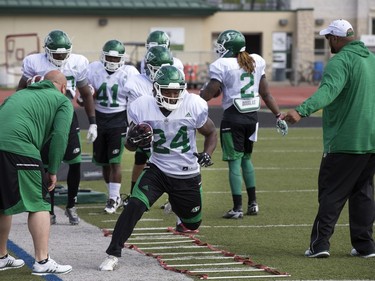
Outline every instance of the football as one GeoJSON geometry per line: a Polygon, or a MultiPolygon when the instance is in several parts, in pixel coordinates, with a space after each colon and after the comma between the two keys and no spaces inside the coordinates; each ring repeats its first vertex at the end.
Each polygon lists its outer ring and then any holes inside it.
{"type": "Polygon", "coordinates": [[[34,83],[41,81],[45,78],[44,77],[40,75],[35,75],[35,76],[28,79],[27,82],[27,86],[29,86],[34,83]]]}
{"type": "Polygon", "coordinates": [[[129,129],[128,136],[129,139],[132,144],[140,147],[144,147],[148,146],[151,142],[153,138],[153,130],[151,126],[147,123],[140,123],[129,129]]]}

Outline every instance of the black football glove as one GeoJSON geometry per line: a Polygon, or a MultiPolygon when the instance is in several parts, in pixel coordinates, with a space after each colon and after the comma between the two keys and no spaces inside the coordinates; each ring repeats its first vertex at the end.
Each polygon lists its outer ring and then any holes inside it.
{"type": "Polygon", "coordinates": [[[194,156],[196,156],[198,158],[197,161],[200,165],[202,167],[207,167],[213,165],[213,163],[209,154],[205,152],[198,153],[194,152],[194,156]]]}

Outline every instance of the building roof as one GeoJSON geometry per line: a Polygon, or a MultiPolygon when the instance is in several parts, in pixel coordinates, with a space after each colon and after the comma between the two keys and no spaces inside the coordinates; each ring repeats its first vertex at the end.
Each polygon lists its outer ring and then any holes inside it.
{"type": "Polygon", "coordinates": [[[203,17],[212,15],[220,9],[216,6],[210,5],[204,1],[194,0],[0,0],[0,15],[88,15],[111,16],[163,16],[178,17],[185,16],[189,17],[194,16],[199,17],[203,17]]]}

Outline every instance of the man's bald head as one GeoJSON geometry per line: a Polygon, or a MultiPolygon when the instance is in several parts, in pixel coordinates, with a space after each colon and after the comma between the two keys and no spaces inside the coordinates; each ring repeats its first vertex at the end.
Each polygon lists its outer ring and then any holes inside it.
{"type": "Polygon", "coordinates": [[[51,71],[50,71],[44,75],[44,80],[48,80],[52,82],[55,86],[61,93],[66,94],[67,82],[67,80],[63,73],[58,70],[53,70],[51,71]]]}

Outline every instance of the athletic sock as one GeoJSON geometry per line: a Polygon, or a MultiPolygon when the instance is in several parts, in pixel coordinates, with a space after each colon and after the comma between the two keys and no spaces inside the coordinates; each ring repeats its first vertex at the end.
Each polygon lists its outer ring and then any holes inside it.
{"type": "Polygon", "coordinates": [[[256,188],[254,187],[248,187],[250,188],[246,188],[247,193],[248,197],[248,205],[249,205],[254,202],[256,202],[256,188]]]}

